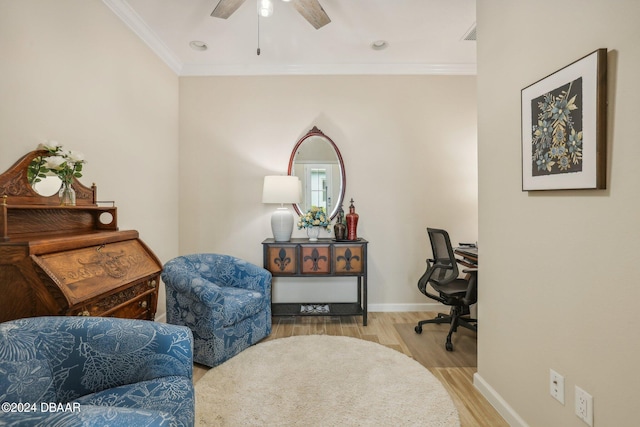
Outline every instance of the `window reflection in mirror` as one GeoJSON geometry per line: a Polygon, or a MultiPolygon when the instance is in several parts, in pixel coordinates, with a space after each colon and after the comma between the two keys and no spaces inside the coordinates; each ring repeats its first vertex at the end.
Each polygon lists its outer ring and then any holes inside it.
{"type": "Polygon", "coordinates": [[[311,197],[310,203],[311,205],[321,207],[330,212],[331,196],[327,201],[327,196],[330,186],[327,182],[327,167],[318,167],[310,166],[307,168],[309,171],[308,181],[310,185],[307,189],[311,197]]]}
{"type": "Polygon", "coordinates": [[[304,187],[302,204],[306,207],[315,206],[325,208],[326,212],[332,212],[334,199],[332,181],[332,176],[334,165],[329,163],[323,164],[305,164],[297,166],[304,166],[304,177],[299,177],[304,187]]]}

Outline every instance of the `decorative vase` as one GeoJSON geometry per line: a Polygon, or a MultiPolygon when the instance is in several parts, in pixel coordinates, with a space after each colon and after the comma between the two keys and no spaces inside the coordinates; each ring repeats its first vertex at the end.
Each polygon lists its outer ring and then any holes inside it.
{"type": "Polygon", "coordinates": [[[335,239],[338,241],[345,240],[346,238],[346,226],[344,223],[344,212],[341,205],[339,209],[336,224],[334,225],[334,229],[335,239]]]}
{"type": "Polygon", "coordinates": [[[347,240],[357,240],[357,226],[359,215],[355,212],[355,208],[353,204],[353,199],[350,200],[349,212],[346,216],[347,228],[347,240]]]}
{"type": "Polygon", "coordinates": [[[316,226],[311,226],[313,227],[309,227],[306,229],[307,233],[308,238],[309,236],[309,241],[314,242],[318,240],[318,238],[320,231],[320,227],[316,226]]]}
{"type": "Polygon", "coordinates": [[[59,191],[60,205],[63,206],[76,206],[76,193],[73,188],[71,183],[62,182],[61,187],[59,191]]]}

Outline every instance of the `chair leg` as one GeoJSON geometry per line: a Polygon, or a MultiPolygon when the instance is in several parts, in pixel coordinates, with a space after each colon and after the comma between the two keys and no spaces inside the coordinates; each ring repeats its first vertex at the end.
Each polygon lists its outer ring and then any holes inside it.
{"type": "Polygon", "coordinates": [[[452,320],[450,329],[446,339],[445,347],[447,351],[453,351],[452,336],[453,333],[456,332],[458,324],[458,318],[454,317],[452,320]]]}
{"type": "Polygon", "coordinates": [[[438,313],[436,317],[432,319],[428,319],[424,320],[418,322],[417,326],[414,329],[417,334],[421,334],[422,332],[422,326],[425,324],[437,324],[450,323],[451,321],[451,316],[442,313],[438,313]]]}
{"type": "Polygon", "coordinates": [[[477,332],[477,319],[466,318],[464,317],[460,317],[459,320],[459,326],[466,328],[475,332],[477,332]]]}
{"type": "Polygon", "coordinates": [[[468,308],[461,306],[452,306],[449,314],[438,313],[438,314],[435,318],[419,321],[415,329],[415,333],[422,334],[422,326],[429,323],[434,324],[450,323],[450,328],[446,340],[445,347],[447,351],[453,351],[452,336],[457,330],[459,326],[477,332],[477,320],[465,317],[462,317],[468,315],[468,308]]]}
{"type": "Polygon", "coordinates": [[[465,308],[468,310],[466,307],[455,307],[455,311],[452,316],[451,328],[447,337],[445,346],[448,351],[453,351],[453,347],[451,338],[453,333],[456,332],[459,326],[477,332],[477,319],[462,317],[469,313],[465,313],[465,308]]]}
{"type": "Polygon", "coordinates": [[[423,320],[418,322],[418,325],[422,325],[426,324],[431,323],[435,324],[450,323],[451,320],[451,316],[447,315],[439,314],[436,318],[423,320]]]}

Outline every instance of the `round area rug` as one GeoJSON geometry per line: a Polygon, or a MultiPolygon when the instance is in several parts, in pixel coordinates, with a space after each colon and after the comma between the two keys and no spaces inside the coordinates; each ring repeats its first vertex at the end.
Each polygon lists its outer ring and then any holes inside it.
{"type": "Polygon", "coordinates": [[[447,426],[460,426],[459,417],[452,400],[440,382],[425,368],[410,357],[382,345],[359,339],[339,336],[311,335],[278,339],[257,344],[208,372],[196,384],[196,424],[200,426],[447,426]]]}

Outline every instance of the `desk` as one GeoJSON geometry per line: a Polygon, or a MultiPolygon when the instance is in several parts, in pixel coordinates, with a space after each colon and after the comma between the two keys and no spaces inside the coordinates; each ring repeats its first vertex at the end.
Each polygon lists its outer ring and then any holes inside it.
{"type": "Polygon", "coordinates": [[[306,315],[323,316],[363,316],[363,325],[367,326],[367,240],[359,239],[355,241],[338,241],[328,238],[322,238],[315,242],[311,242],[306,238],[294,238],[287,242],[276,242],[271,238],[263,241],[263,252],[264,268],[270,271],[274,277],[299,277],[303,278],[316,277],[357,277],[357,301],[340,303],[272,303],[272,316],[302,316],[306,315]]]}
{"type": "Polygon", "coordinates": [[[478,247],[472,247],[464,246],[462,247],[458,247],[454,249],[454,254],[461,257],[457,259],[458,263],[467,267],[472,268],[478,268],[478,247]]]}

